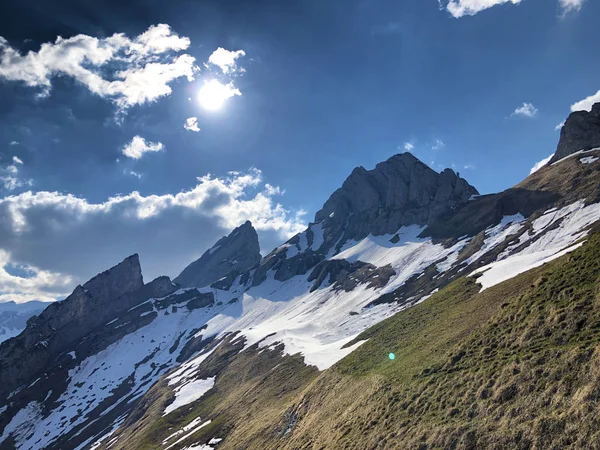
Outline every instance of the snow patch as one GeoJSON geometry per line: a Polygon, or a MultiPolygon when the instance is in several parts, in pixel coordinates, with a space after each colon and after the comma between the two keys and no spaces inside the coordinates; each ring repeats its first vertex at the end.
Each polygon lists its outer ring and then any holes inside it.
{"type": "Polygon", "coordinates": [[[183,406],[192,403],[200,398],[214,386],[215,377],[210,377],[210,378],[191,381],[175,388],[175,400],[171,404],[167,406],[163,414],[163,416],[168,414],[183,406]]]}
{"type": "Polygon", "coordinates": [[[531,224],[533,232],[523,235],[517,245],[532,241],[530,245],[514,255],[508,255],[510,248],[501,254],[499,260],[476,270],[471,275],[483,274],[477,279],[483,290],[509,279],[519,274],[550,261],[576,249],[580,245],[576,242],[588,235],[590,225],[600,219],[600,203],[586,206],[583,200],[561,208],[550,210],[531,224]]]}
{"type": "Polygon", "coordinates": [[[600,151],[600,147],[596,148],[595,148],[588,150],[581,150],[577,152],[571,154],[551,164],[551,166],[554,166],[562,162],[575,156],[586,154],[591,152],[600,151]]]}

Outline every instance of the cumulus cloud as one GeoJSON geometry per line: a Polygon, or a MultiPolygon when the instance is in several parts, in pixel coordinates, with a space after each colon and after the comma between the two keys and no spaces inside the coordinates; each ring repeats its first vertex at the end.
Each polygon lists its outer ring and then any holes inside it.
{"type": "Polygon", "coordinates": [[[592,106],[596,103],[600,102],[600,90],[598,92],[586,98],[571,105],[571,112],[582,111],[591,111],[592,106]]]}
{"type": "Polygon", "coordinates": [[[197,117],[191,117],[186,119],[186,121],[184,125],[184,129],[189,130],[187,131],[199,132],[201,131],[198,125],[197,117]]]}
{"type": "Polygon", "coordinates": [[[556,125],[555,127],[555,131],[559,131],[560,130],[564,127],[565,123],[565,120],[563,120],[563,121],[556,125]]]}
{"type": "Polygon", "coordinates": [[[410,151],[414,149],[414,145],[412,143],[408,142],[406,142],[403,147],[406,151],[410,151]]]}
{"type": "Polygon", "coordinates": [[[117,33],[102,39],[82,34],[67,38],[59,37],[52,43],[44,43],[37,52],[30,51],[26,55],[11,47],[6,39],[0,36],[0,78],[12,81],[20,81],[29,86],[41,88],[42,95],[49,95],[52,85],[52,79],[59,76],[71,77],[95,94],[112,100],[123,110],[131,106],[154,101],[161,97],[170,95],[172,91],[169,84],[180,77],[185,77],[190,81],[194,80],[195,58],[187,54],[176,54],[190,47],[190,38],[177,36],[167,24],[157,24],[132,39],[121,33],[117,33]]]}
{"type": "Polygon", "coordinates": [[[0,249],[0,302],[14,301],[18,303],[34,300],[50,301],[63,298],[73,289],[73,279],[69,276],[64,274],[41,270],[35,267],[27,265],[23,266],[14,264],[11,260],[11,254],[0,249]],[[16,274],[12,269],[18,267],[20,275],[16,274]]]}
{"type": "Polygon", "coordinates": [[[238,69],[236,61],[237,59],[246,55],[245,51],[243,50],[232,51],[219,47],[210,56],[208,60],[209,63],[217,66],[221,69],[224,74],[244,69],[238,69]]]}
{"type": "Polygon", "coordinates": [[[563,15],[567,14],[571,12],[576,12],[580,10],[584,2],[584,0],[559,0],[559,6],[561,10],[563,15]]]}
{"type": "Polygon", "coordinates": [[[145,153],[152,152],[157,152],[162,150],[165,148],[161,142],[154,142],[146,141],[142,136],[136,135],[132,140],[122,148],[122,154],[130,158],[135,159],[140,159],[145,153]]]}
{"type": "Polygon", "coordinates": [[[534,173],[547,164],[551,160],[554,155],[554,153],[545,158],[538,162],[532,167],[530,171],[530,175],[534,173]]]}
{"type": "Polygon", "coordinates": [[[283,195],[285,192],[285,190],[283,190],[278,186],[273,186],[267,183],[264,187],[264,191],[267,196],[283,195]]]}
{"type": "Polygon", "coordinates": [[[446,9],[453,17],[458,18],[462,17],[466,15],[472,16],[484,10],[491,8],[491,7],[508,3],[515,4],[521,3],[521,0],[451,0],[446,4],[446,9]]]}
{"type": "Polygon", "coordinates": [[[23,161],[18,157],[17,156],[13,156],[13,163],[16,164],[23,164],[23,161]]]}
{"type": "MultiPolygon", "coordinates": [[[[28,192],[0,198],[0,249],[10,254],[12,261],[35,267],[39,270],[65,274],[73,278],[72,284],[82,282],[133,253],[139,252],[146,281],[161,274],[174,276],[221,237],[246,220],[251,220],[259,234],[263,251],[268,252],[284,240],[305,228],[300,212],[293,214],[272,198],[282,193],[279,187],[265,185],[261,170],[253,169],[246,172],[233,172],[225,177],[202,176],[192,189],[175,194],[145,195],[135,192],[110,198],[103,202],[95,203],[73,195],[56,192],[28,192]]],[[[0,293],[5,292],[0,279],[0,293]]]]}
{"type": "Polygon", "coordinates": [[[538,109],[531,103],[523,103],[523,105],[519,107],[517,107],[511,115],[512,116],[518,116],[532,118],[536,116],[538,112],[538,109]]]}

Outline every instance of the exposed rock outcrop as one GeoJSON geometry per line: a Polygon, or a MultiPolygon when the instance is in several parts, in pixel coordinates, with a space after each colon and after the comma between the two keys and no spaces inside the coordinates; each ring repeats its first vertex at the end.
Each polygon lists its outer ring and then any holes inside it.
{"type": "Polygon", "coordinates": [[[242,225],[233,230],[229,235],[219,240],[212,248],[208,250],[197,260],[188,265],[174,281],[183,287],[201,287],[206,286],[226,276],[233,271],[243,272],[258,263],[261,259],[258,235],[249,220],[242,225]]]}
{"type": "Polygon", "coordinates": [[[422,226],[478,194],[477,190],[451,169],[446,169],[439,174],[409,153],[403,153],[392,157],[369,171],[361,167],[356,168],[339,189],[333,193],[315,217],[315,221],[319,222],[323,221],[324,243],[321,247],[322,252],[330,249],[335,243],[339,247],[348,239],[362,239],[369,234],[378,235],[396,232],[401,226],[417,224],[422,226]]]}
{"type": "Polygon", "coordinates": [[[379,288],[386,285],[395,272],[390,265],[378,267],[371,264],[358,261],[351,263],[345,260],[334,260],[323,261],[316,266],[308,277],[308,281],[314,281],[310,291],[313,292],[324,284],[333,285],[335,289],[342,289],[347,292],[351,291],[360,284],[367,283],[367,288],[379,288]]]}
{"type": "Polygon", "coordinates": [[[570,114],[561,130],[559,143],[556,151],[549,163],[555,162],[572,154],[581,150],[587,150],[600,147],[600,103],[595,103],[590,112],[586,111],[578,111],[570,114]]]}

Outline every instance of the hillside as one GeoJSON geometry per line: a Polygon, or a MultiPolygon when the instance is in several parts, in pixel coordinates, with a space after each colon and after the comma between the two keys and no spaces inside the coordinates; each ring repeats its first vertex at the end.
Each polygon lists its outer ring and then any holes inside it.
{"type": "MultiPolygon", "coordinates": [[[[466,448],[594,448],[599,445],[596,385],[598,381],[600,318],[597,312],[600,288],[600,234],[595,232],[581,248],[562,258],[481,292],[475,277],[460,278],[425,302],[389,318],[357,337],[367,342],[325,372],[297,371],[298,360],[288,357],[277,359],[280,349],[274,348],[261,352],[254,348],[247,349],[222,373],[212,393],[183,412],[163,417],[157,415],[144,427],[151,414],[131,422],[117,442],[118,448],[154,448],[176,430],[198,416],[211,424],[187,436],[180,444],[208,441],[214,436],[228,435],[219,449],[258,448],[466,448]]],[[[209,365],[222,358],[212,354],[206,361],[209,365]]],[[[164,392],[165,385],[154,390],[164,392]]]]}

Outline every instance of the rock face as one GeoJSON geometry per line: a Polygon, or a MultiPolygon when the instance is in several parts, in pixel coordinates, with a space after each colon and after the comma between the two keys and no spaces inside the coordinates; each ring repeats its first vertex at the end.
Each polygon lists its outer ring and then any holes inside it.
{"type": "Polygon", "coordinates": [[[229,235],[219,240],[212,248],[208,250],[198,259],[185,268],[182,272],[174,281],[183,287],[201,287],[206,286],[226,276],[233,271],[243,272],[258,263],[261,259],[258,235],[249,220],[242,225],[233,230],[229,235]]]}
{"type": "Polygon", "coordinates": [[[71,295],[62,301],[53,303],[38,315],[29,320],[25,329],[21,334],[0,344],[0,395],[9,392],[49,365],[55,357],[63,352],[71,345],[126,311],[149,298],[166,296],[176,288],[167,277],[162,277],[144,286],[138,255],[136,254],[127,258],[121,263],[91,279],[82,286],[77,286],[71,295]]]}
{"type": "Polygon", "coordinates": [[[322,249],[327,250],[336,242],[340,243],[350,239],[362,239],[369,234],[380,235],[396,232],[400,227],[414,224],[423,226],[478,193],[476,189],[449,168],[438,174],[409,153],[397,154],[369,171],[361,167],[356,168],[339,189],[333,193],[315,217],[316,222],[323,221],[325,233],[322,249]]]}
{"type": "Polygon", "coordinates": [[[573,112],[567,119],[562,129],[558,146],[556,152],[550,161],[552,163],[557,161],[581,150],[588,150],[594,148],[600,147],[600,103],[595,103],[590,112],[584,111],[573,112]]]}

